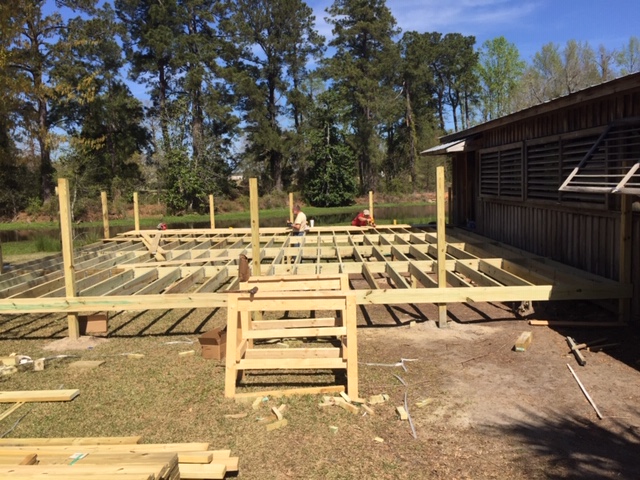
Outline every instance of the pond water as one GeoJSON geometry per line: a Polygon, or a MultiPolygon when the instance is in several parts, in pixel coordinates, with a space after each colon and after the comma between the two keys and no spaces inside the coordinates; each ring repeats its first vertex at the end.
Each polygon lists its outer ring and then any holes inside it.
{"type": "MultiPolygon", "coordinates": [[[[436,205],[420,205],[416,206],[375,207],[374,214],[377,224],[393,223],[394,218],[400,224],[404,223],[417,224],[425,224],[435,220],[436,210],[436,205]]],[[[45,236],[60,239],[60,229],[39,229],[37,230],[22,230],[0,231],[0,241],[3,243],[33,240],[39,237],[45,236]]],[[[353,212],[346,213],[308,216],[315,220],[315,226],[321,226],[349,225],[358,212],[355,206],[353,212]]],[[[76,239],[83,236],[91,238],[102,238],[103,232],[102,226],[84,227],[80,225],[73,228],[76,239]]],[[[248,220],[232,220],[216,219],[216,228],[246,228],[250,226],[248,220]]],[[[188,229],[209,228],[209,221],[202,222],[180,222],[168,224],[169,229],[188,229]]],[[[286,218],[267,218],[260,220],[260,227],[274,227],[285,226],[286,218]]],[[[133,230],[133,225],[126,226],[110,226],[111,236],[133,230]]]]}

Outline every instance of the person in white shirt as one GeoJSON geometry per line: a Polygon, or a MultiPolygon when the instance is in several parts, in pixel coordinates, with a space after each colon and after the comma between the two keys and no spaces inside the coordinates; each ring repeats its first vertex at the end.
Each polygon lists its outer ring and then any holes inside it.
{"type": "Polygon", "coordinates": [[[289,221],[287,223],[292,229],[292,236],[300,236],[304,235],[307,229],[307,218],[305,214],[301,210],[299,205],[295,205],[293,209],[294,217],[293,223],[289,221]]]}

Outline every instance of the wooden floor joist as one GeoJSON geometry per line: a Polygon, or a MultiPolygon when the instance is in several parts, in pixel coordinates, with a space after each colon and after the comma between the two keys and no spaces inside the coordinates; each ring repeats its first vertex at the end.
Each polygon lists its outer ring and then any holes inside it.
{"type": "MultiPolygon", "coordinates": [[[[435,232],[414,229],[407,225],[382,225],[374,228],[336,227],[315,228],[293,242],[287,231],[281,228],[260,228],[260,274],[274,281],[261,286],[264,290],[275,289],[288,277],[301,280],[303,276],[349,274],[351,279],[362,278],[355,292],[356,304],[449,303],[460,302],[622,299],[631,297],[631,286],[590,274],[456,228],[447,228],[445,266],[447,285],[437,289],[437,236],[435,232]]],[[[222,229],[166,230],[159,236],[155,230],[133,231],[75,251],[76,284],[78,296],[66,298],[61,257],[53,256],[15,266],[11,272],[0,274],[0,314],[33,313],[74,313],[109,311],[227,307],[228,292],[238,288],[238,258],[242,254],[252,257],[251,229],[222,229]],[[160,260],[150,254],[148,247],[162,249],[164,259],[160,260]]]]}

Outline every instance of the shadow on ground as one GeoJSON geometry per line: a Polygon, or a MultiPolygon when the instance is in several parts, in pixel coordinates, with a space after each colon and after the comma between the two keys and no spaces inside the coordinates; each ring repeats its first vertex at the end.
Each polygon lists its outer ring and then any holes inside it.
{"type": "MultiPolygon", "coordinates": [[[[630,424],[622,417],[594,421],[584,418],[567,418],[557,413],[543,415],[539,411],[526,411],[526,416],[531,420],[525,421],[505,418],[504,425],[482,427],[488,429],[487,433],[515,439],[526,448],[525,461],[529,458],[544,458],[546,465],[545,478],[563,480],[606,479],[610,478],[629,479],[640,479],[640,425],[630,424]]],[[[627,419],[636,418],[629,415],[627,419]]]]}

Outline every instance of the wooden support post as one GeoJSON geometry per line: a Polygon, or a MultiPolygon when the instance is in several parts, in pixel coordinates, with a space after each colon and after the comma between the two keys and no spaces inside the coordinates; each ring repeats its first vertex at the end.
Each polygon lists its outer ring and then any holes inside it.
{"type": "MultiPolygon", "coordinates": [[[[437,169],[437,268],[438,288],[447,288],[446,271],[446,243],[445,220],[445,182],[444,167],[440,165],[437,169]]],[[[438,323],[440,328],[447,327],[447,309],[446,304],[438,304],[438,310],[439,314],[438,323]]]]}
{"type": "MultiPolygon", "coordinates": [[[[627,194],[622,194],[621,199],[620,228],[619,261],[619,282],[627,284],[631,283],[632,240],[632,196],[627,194]]],[[[626,323],[630,321],[631,304],[631,300],[627,298],[619,299],[619,322],[626,323]]]]}
{"type": "Polygon", "coordinates": [[[369,205],[370,217],[375,220],[374,211],[373,192],[374,191],[369,191],[369,205]]]}
{"type": "MultiPolygon", "coordinates": [[[[68,181],[64,178],[59,178],[58,185],[60,212],[61,238],[65,284],[65,291],[66,297],[76,297],[76,292],[75,271],[73,253],[72,222],[68,181]]],[[[70,339],[77,340],[79,337],[79,326],[77,313],[71,313],[67,315],[68,323],[68,331],[70,339]]]]}
{"type": "Polygon", "coordinates": [[[358,364],[357,341],[357,320],[355,295],[347,295],[345,312],[343,320],[346,324],[347,328],[347,346],[348,350],[347,363],[347,386],[348,394],[353,398],[359,398],[358,381],[358,364]]]}
{"type": "Polygon", "coordinates": [[[103,235],[105,239],[110,238],[109,221],[108,209],[107,192],[103,191],[101,193],[102,212],[103,228],[103,235]]]}
{"type": "Polygon", "coordinates": [[[140,230],[139,209],[138,196],[138,192],[134,192],[133,194],[134,214],[134,226],[135,231],[139,231],[140,230]]]}
{"type": "Polygon", "coordinates": [[[452,225],[453,211],[453,203],[452,188],[448,186],[447,205],[448,209],[447,207],[448,216],[447,220],[450,225],[452,225]]]}
{"type": "Polygon", "coordinates": [[[209,203],[210,217],[210,221],[211,229],[215,229],[215,224],[214,203],[214,199],[213,195],[209,195],[209,203]]]}
{"type": "Polygon", "coordinates": [[[259,221],[258,187],[257,178],[250,178],[250,208],[251,228],[252,258],[253,276],[260,276],[260,244],[259,221]]]}
{"type": "Polygon", "coordinates": [[[294,203],[294,200],[293,193],[290,192],[289,195],[289,219],[292,224],[294,220],[293,212],[294,203]]]}

